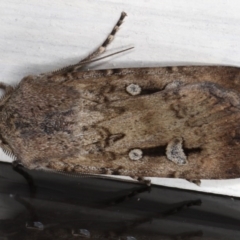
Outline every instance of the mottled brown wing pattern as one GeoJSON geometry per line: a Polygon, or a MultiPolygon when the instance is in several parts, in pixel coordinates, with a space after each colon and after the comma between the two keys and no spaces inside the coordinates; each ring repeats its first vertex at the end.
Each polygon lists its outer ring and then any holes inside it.
{"type": "MultiPolygon", "coordinates": [[[[205,66],[188,66],[152,68],[116,69],[85,71],[79,71],[83,65],[82,61],[75,65],[64,68],[58,71],[37,76],[29,76],[23,79],[15,89],[4,87],[9,90],[2,100],[0,116],[1,146],[7,153],[13,154],[22,165],[31,169],[50,169],[54,171],[77,172],[81,173],[122,175],[136,177],[161,177],[193,179],[224,179],[240,177],[239,143],[240,139],[239,121],[240,117],[240,73],[238,68],[231,67],[205,66]]],[[[102,46],[95,51],[86,59],[90,61],[103,52],[112,39],[126,14],[123,13],[113,30],[102,46]]]]}

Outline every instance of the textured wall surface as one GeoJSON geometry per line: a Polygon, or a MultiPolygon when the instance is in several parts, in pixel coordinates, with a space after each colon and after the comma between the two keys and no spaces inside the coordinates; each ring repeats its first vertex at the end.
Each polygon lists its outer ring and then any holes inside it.
{"type": "MultiPolygon", "coordinates": [[[[35,0],[27,1],[12,0],[0,2],[0,63],[1,81],[11,84],[16,84],[25,76],[31,74],[37,74],[57,69],[69,64],[73,64],[84,57],[99,45],[100,45],[120,16],[121,11],[125,11],[128,15],[116,38],[107,51],[108,54],[134,45],[134,50],[106,59],[91,66],[91,68],[143,67],[174,65],[221,65],[240,66],[240,3],[236,1],[212,0],[198,0],[194,1],[186,0],[149,0],[127,1],[120,0],[96,1],[90,0],[86,1],[68,0],[50,1],[44,0],[40,2],[35,0]]],[[[198,187],[184,180],[168,179],[153,179],[153,183],[208,192],[212,192],[229,195],[240,196],[240,179],[224,181],[202,181],[202,186],[198,187]]],[[[11,161],[8,157],[1,153],[0,157],[1,161],[11,161]]]]}

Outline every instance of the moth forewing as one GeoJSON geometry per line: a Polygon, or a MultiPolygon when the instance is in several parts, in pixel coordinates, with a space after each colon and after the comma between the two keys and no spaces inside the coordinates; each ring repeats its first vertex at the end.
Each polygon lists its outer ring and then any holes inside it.
{"type": "Polygon", "coordinates": [[[90,174],[103,174],[122,175],[136,177],[158,177],[181,178],[192,180],[207,179],[224,179],[240,177],[239,147],[240,131],[239,125],[240,115],[240,76],[238,68],[217,66],[188,66],[152,68],[116,69],[81,71],[84,62],[90,61],[100,55],[112,40],[126,14],[122,13],[118,22],[102,45],[87,58],[75,65],[64,68],[54,72],[37,76],[29,76],[23,79],[15,89],[6,86],[0,85],[7,92],[1,101],[0,125],[1,135],[1,146],[6,152],[15,156],[18,162],[30,169],[43,169],[90,174]]]}

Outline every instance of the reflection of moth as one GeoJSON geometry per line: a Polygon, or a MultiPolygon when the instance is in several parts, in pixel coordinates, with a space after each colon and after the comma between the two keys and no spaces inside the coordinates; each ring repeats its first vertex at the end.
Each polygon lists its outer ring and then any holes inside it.
{"type": "Polygon", "coordinates": [[[116,69],[89,71],[81,71],[81,67],[84,66],[102,53],[113,38],[126,14],[122,13],[121,17],[109,36],[100,48],[88,57],[77,64],[51,73],[25,77],[16,88],[0,85],[6,92],[1,101],[0,125],[1,135],[1,147],[8,153],[13,156],[24,166],[31,169],[50,169],[58,171],[75,172],[94,174],[102,174],[125,175],[135,177],[142,177],[146,176],[159,177],[182,178],[193,180],[204,179],[224,179],[240,177],[240,129],[239,125],[240,115],[240,72],[238,68],[230,67],[204,67],[199,66],[123,69],[116,69]]]}

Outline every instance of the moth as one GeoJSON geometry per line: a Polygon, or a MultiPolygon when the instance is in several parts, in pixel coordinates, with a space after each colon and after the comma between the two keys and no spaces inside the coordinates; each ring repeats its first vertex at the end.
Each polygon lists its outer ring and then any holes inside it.
{"type": "Polygon", "coordinates": [[[180,66],[152,68],[130,68],[83,71],[82,67],[96,60],[102,54],[113,39],[127,13],[123,13],[110,34],[101,46],[86,58],[78,63],[53,72],[23,78],[16,88],[2,83],[0,87],[6,92],[0,103],[0,147],[7,153],[13,156],[17,162],[29,169],[41,169],[64,172],[91,174],[104,174],[129,176],[140,179],[147,176],[152,177],[182,178],[197,181],[201,179],[227,179],[240,177],[240,128],[239,124],[240,116],[240,69],[235,67],[215,66],[180,66]]]}

